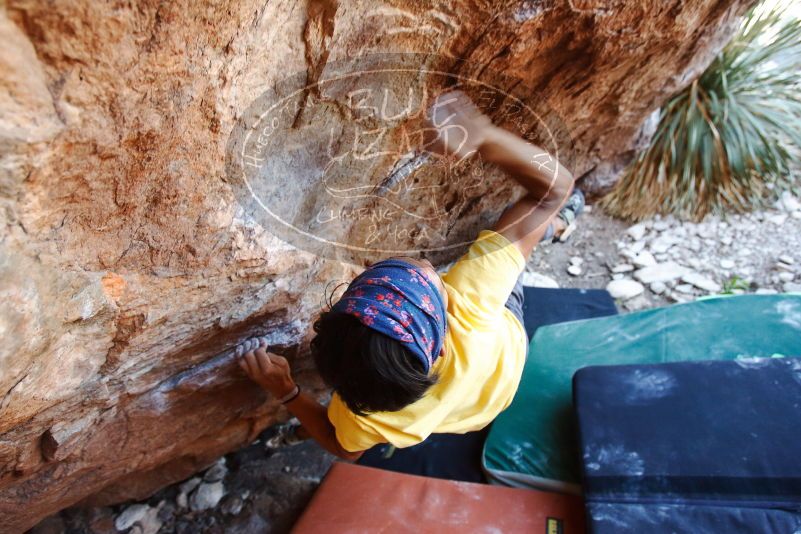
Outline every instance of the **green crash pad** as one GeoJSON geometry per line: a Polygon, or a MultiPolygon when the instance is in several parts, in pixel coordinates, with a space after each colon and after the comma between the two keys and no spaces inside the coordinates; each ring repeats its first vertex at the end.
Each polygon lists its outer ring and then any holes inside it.
{"type": "Polygon", "coordinates": [[[623,315],[563,323],[539,328],[532,339],[520,386],[510,407],[494,421],[485,444],[482,459],[484,470],[492,481],[508,485],[580,494],[580,466],[574,416],[572,406],[572,376],[580,368],[592,365],[638,364],[703,360],[742,360],[746,366],[751,358],[801,356],[801,294],[788,295],[750,295],[715,298],[623,315]]]}

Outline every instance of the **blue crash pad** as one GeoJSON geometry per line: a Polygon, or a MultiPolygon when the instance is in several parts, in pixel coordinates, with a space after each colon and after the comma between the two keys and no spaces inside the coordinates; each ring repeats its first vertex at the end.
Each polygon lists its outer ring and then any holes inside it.
{"type": "Polygon", "coordinates": [[[521,383],[512,405],[495,419],[484,447],[483,466],[490,478],[503,484],[555,491],[581,493],[577,434],[572,406],[571,380],[576,370],[592,365],[640,364],[679,361],[719,360],[801,354],[801,295],[746,295],[726,298],[715,298],[623,315],[563,323],[539,328],[532,340],[521,383]]]}
{"type": "Polygon", "coordinates": [[[801,358],[776,358],[646,365],[587,367],[577,372],[574,379],[575,406],[578,420],[584,480],[584,494],[592,532],[796,532],[801,525],[801,358]]]}

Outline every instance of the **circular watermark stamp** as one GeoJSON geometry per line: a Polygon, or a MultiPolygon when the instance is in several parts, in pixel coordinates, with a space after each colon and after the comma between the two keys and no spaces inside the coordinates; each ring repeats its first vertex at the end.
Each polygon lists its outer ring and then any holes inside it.
{"type": "Polygon", "coordinates": [[[458,89],[464,93],[496,124],[537,144],[550,153],[535,163],[547,172],[556,172],[557,162],[569,168],[565,155],[572,153],[570,135],[556,113],[520,80],[481,67],[431,55],[409,54],[376,54],[327,63],[319,78],[311,79],[307,70],[287,76],[254,101],[241,116],[229,138],[226,154],[226,176],[247,218],[293,246],[321,256],[362,265],[391,256],[423,256],[435,259],[452,257],[464,250],[483,226],[491,226],[493,213],[481,211],[482,200],[494,206],[511,199],[510,179],[475,153],[468,157],[442,156],[431,147],[446,136],[451,147],[470,145],[469,132],[438,117],[432,103],[437,95],[458,89]]]}

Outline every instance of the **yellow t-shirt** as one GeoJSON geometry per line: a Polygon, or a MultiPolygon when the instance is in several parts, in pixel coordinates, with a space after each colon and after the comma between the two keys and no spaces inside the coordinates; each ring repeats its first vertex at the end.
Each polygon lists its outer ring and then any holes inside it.
{"type": "Polygon", "coordinates": [[[365,416],[356,416],[335,393],[328,408],[328,416],[335,428],[338,441],[347,451],[362,451],[380,443],[390,443],[398,447],[407,447],[420,443],[433,433],[465,433],[483,428],[511,403],[521,378],[527,350],[526,336],[523,326],[504,305],[525,265],[525,261],[518,248],[500,234],[490,231],[483,231],[464,256],[442,277],[448,296],[447,322],[445,352],[435,363],[433,369],[439,376],[439,380],[420,400],[398,411],[372,413],[365,416]]]}

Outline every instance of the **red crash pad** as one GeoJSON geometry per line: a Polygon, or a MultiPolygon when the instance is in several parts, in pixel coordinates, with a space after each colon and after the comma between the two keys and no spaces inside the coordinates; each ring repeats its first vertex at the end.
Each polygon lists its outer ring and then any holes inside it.
{"type": "Polygon", "coordinates": [[[580,534],[584,532],[583,500],[577,496],[415,476],[350,464],[337,462],[332,467],[293,530],[295,534],[313,534],[360,533],[483,532],[563,534],[580,534]]]}

